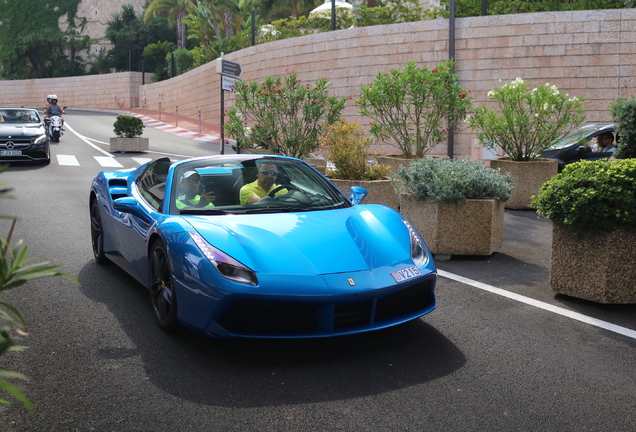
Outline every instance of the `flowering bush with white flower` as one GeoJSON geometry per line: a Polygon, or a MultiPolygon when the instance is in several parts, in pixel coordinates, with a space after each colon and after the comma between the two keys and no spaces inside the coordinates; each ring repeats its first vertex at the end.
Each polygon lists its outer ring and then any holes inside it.
{"type": "Polygon", "coordinates": [[[515,161],[527,161],[537,157],[540,153],[550,147],[555,140],[577,128],[585,121],[584,99],[567,95],[559,91],[557,87],[548,83],[532,88],[520,77],[509,83],[505,83],[488,93],[488,98],[498,104],[496,110],[484,104],[476,110],[474,116],[468,116],[466,120],[476,133],[483,146],[495,151],[501,146],[505,155],[515,161]]]}

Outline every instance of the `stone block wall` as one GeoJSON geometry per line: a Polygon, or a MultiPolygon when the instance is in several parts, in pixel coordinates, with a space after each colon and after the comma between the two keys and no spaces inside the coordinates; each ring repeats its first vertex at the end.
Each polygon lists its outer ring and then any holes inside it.
{"type": "MultiPolygon", "coordinates": [[[[463,87],[471,90],[477,106],[487,101],[487,92],[499,85],[499,81],[510,81],[519,76],[532,83],[550,82],[569,95],[587,98],[587,121],[610,121],[607,105],[618,96],[628,96],[636,91],[636,9],[572,11],[477,17],[457,19],[455,56],[463,87]]],[[[438,20],[350,29],[312,35],[263,44],[228,54],[226,59],[240,63],[244,71],[242,79],[248,81],[260,81],[266,76],[285,75],[285,69],[295,69],[303,81],[311,81],[324,75],[330,79],[333,95],[357,99],[360,95],[360,86],[369,84],[376,73],[400,67],[409,61],[432,67],[448,58],[449,20],[438,20]]],[[[62,102],[71,106],[128,108],[132,99],[136,97],[140,106],[145,102],[149,110],[157,110],[161,100],[163,111],[174,111],[178,104],[180,115],[196,117],[200,108],[204,121],[220,124],[220,83],[214,62],[169,80],[140,86],[138,94],[126,84],[99,97],[84,98],[86,92],[101,90],[107,79],[101,76],[68,78],[68,92],[29,81],[0,82],[0,98],[16,93],[27,97],[37,86],[39,102],[50,91],[58,92],[62,102]],[[113,97],[129,90],[129,95],[113,97]]],[[[474,134],[466,130],[455,136],[455,155],[481,157],[481,150],[473,148],[474,134]]],[[[359,117],[352,99],[343,114],[349,119],[368,126],[370,119],[359,117]]],[[[442,143],[434,149],[433,154],[447,154],[446,144],[442,143]]],[[[225,91],[225,108],[232,107],[233,95],[225,91]]]]}
{"type": "MultiPolygon", "coordinates": [[[[128,109],[139,106],[139,89],[142,83],[142,74],[137,72],[124,72],[120,73],[62,78],[23,80],[8,80],[0,81],[0,105],[6,105],[42,107],[46,102],[46,95],[51,94],[57,94],[61,106],[109,109],[128,109]]],[[[151,74],[146,74],[146,79],[150,79],[151,74]]]]}

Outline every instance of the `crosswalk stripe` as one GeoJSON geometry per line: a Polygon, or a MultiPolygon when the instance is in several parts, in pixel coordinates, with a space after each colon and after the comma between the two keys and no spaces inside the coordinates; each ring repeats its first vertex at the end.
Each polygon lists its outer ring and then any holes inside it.
{"type": "Polygon", "coordinates": [[[143,158],[133,157],[132,159],[140,165],[142,165],[152,160],[152,158],[143,158]]]}
{"type": "Polygon", "coordinates": [[[93,156],[96,161],[103,167],[123,167],[116,159],[112,157],[102,156],[93,156]]]}
{"type": "Polygon", "coordinates": [[[56,155],[57,159],[59,165],[74,166],[78,166],[80,165],[76,157],[72,155],[56,155]]]}

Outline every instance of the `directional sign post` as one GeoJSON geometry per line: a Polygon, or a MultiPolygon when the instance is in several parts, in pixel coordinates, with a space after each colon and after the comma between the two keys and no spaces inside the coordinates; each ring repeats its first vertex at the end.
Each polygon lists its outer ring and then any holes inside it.
{"type": "Polygon", "coordinates": [[[220,109],[221,113],[220,148],[220,154],[224,154],[225,143],[224,132],[224,91],[231,91],[235,88],[235,84],[239,79],[243,72],[240,64],[223,59],[223,53],[216,61],[217,74],[221,74],[220,87],[220,109]]]}
{"type": "Polygon", "coordinates": [[[217,73],[226,76],[234,78],[239,78],[242,74],[242,66],[238,63],[229,61],[222,58],[218,58],[217,61],[217,73]]]}
{"type": "Polygon", "coordinates": [[[236,87],[236,85],[241,81],[237,79],[225,76],[221,76],[222,85],[222,89],[225,91],[233,91],[236,87]]]}

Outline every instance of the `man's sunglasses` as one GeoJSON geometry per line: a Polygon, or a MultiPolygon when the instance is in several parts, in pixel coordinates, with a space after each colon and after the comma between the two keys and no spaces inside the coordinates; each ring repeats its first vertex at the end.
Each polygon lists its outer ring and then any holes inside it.
{"type": "Polygon", "coordinates": [[[272,175],[270,176],[275,176],[279,173],[277,171],[261,170],[260,171],[263,175],[267,176],[272,175]]]}

